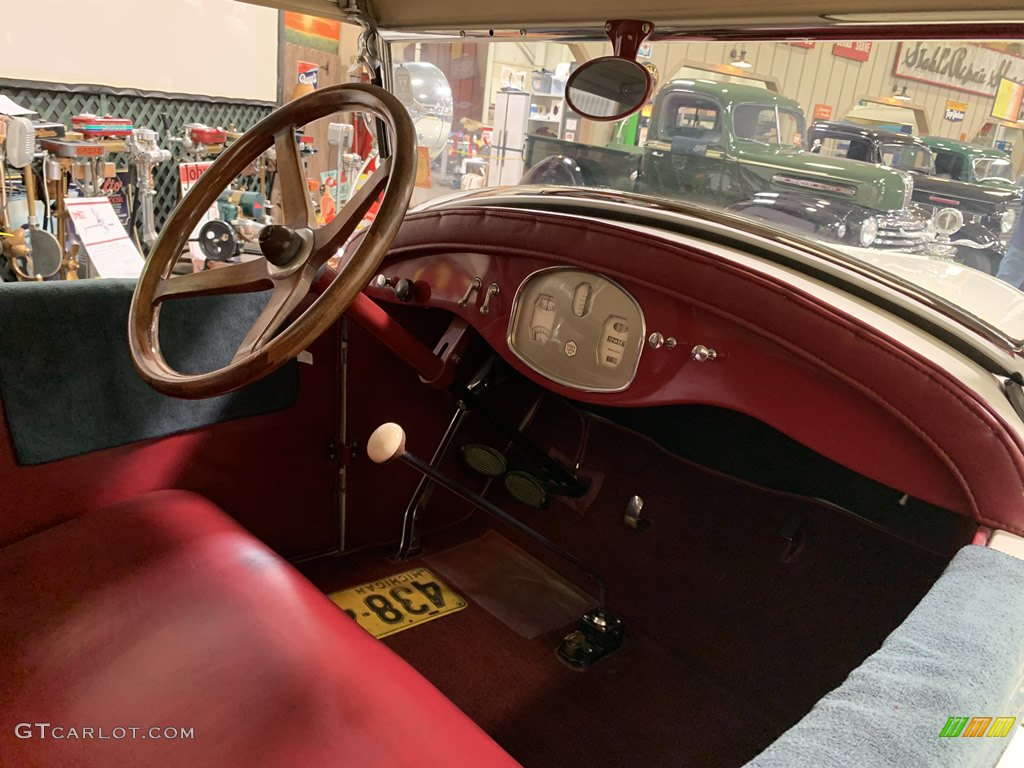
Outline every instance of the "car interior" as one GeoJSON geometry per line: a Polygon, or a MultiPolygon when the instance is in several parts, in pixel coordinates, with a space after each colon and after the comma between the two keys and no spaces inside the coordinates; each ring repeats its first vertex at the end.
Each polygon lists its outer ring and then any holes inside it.
{"type": "MultiPolygon", "coordinates": [[[[3,741],[11,765],[739,766],[757,758],[901,631],[937,654],[912,695],[942,711],[963,684],[1005,699],[1017,683],[1012,659],[976,678],[968,671],[992,644],[1011,648],[1021,630],[992,628],[1014,613],[985,591],[1023,564],[999,553],[995,570],[957,560],[996,530],[1024,537],[1024,450],[993,343],[965,344],[941,309],[923,300],[914,314],[893,284],[867,289],[867,271],[754,223],[686,208],[671,217],[643,197],[617,192],[618,200],[555,189],[515,198],[474,194],[408,210],[416,169],[413,130],[397,101],[364,85],[286,106],[239,141],[173,215],[141,279],[0,285],[0,474],[4,479],[0,528],[0,714],[14,722],[51,721],[59,714],[98,725],[130,721],[195,725],[195,742],[77,744],[3,741]],[[299,238],[310,217],[300,178],[281,166],[284,214],[260,261],[186,276],[170,272],[182,243],[229,177],[269,145],[288,158],[293,127],[339,107],[376,114],[390,139],[390,156],[336,221],[299,238]],[[414,573],[364,605],[394,629],[444,601],[422,583],[434,577],[461,600],[461,608],[376,640],[327,596],[414,573]],[[971,574],[952,592],[926,598],[951,564],[971,574]],[[370,227],[355,229],[380,193],[383,199],[370,227]]],[[[792,752],[768,754],[762,765],[799,765],[792,752]]]]}

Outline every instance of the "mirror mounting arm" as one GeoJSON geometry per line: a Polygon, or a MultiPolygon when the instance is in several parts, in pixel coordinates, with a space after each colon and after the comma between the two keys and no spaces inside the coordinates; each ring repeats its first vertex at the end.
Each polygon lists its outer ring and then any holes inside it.
{"type": "Polygon", "coordinates": [[[635,61],[640,47],[653,31],[655,26],[652,22],[640,20],[622,19],[606,21],[605,30],[612,43],[614,56],[635,61]]]}

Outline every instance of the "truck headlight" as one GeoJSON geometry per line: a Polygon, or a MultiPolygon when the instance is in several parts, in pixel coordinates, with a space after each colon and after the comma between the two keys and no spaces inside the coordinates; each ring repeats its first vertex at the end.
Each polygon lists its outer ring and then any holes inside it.
{"type": "Polygon", "coordinates": [[[858,238],[860,246],[866,248],[871,246],[877,238],[878,232],[878,224],[875,218],[867,218],[861,223],[858,238]]]}
{"type": "Polygon", "coordinates": [[[933,215],[932,220],[937,236],[944,238],[948,238],[962,227],[964,222],[963,214],[960,211],[953,208],[943,208],[936,211],[933,215]]]}
{"type": "Polygon", "coordinates": [[[1012,209],[1008,209],[996,215],[999,222],[1000,233],[1005,235],[1010,233],[1013,229],[1016,221],[1016,211],[1012,209]]]}

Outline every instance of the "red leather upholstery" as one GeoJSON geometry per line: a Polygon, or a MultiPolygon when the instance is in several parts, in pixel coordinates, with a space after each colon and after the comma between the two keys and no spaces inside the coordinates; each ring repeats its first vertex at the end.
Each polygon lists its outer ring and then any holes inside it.
{"type": "Polygon", "coordinates": [[[300,575],[203,497],[181,491],[161,491],[63,523],[0,550],[0,764],[14,766],[218,766],[446,766],[515,766],[514,761],[419,674],[358,627],[300,575]],[[151,727],[194,729],[192,739],[152,738],[151,727]],[[138,738],[112,738],[118,728],[138,728],[138,738]],[[44,740],[40,728],[17,727],[19,723],[50,723],[44,740]],[[93,738],[81,738],[84,728],[93,728],[93,738]],[[67,738],[73,726],[80,738],[67,738]]]}
{"type": "MultiPolygon", "coordinates": [[[[471,324],[512,367],[554,393],[581,401],[621,407],[700,403],[728,408],[753,416],[841,464],[893,488],[973,518],[978,524],[1024,535],[1024,441],[1002,415],[963,382],[924,356],[818,297],[757,270],[655,235],[596,220],[546,213],[477,207],[415,213],[407,217],[381,268],[391,277],[415,279],[418,293],[404,308],[427,306],[447,311],[471,324]],[[620,282],[643,306],[647,327],[679,340],[679,350],[644,351],[634,383],[623,393],[591,393],[571,390],[540,376],[510,352],[506,341],[515,290],[529,274],[555,265],[593,270],[620,282]],[[474,278],[501,286],[486,315],[480,312],[484,291],[463,307],[459,302],[474,278]],[[683,350],[697,342],[720,351],[718,364],[695,363],[683,350]]],[[[367,287],[368,296],[382,302],[396,301],[393,291],[367,287]]]]}

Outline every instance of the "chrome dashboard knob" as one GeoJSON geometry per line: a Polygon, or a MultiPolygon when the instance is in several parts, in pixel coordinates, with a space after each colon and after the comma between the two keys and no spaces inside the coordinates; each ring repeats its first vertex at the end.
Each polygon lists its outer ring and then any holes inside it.
{"type": "Polygon", "coordinates": [[[713,349],[707,347],[703,345],[697,345],[691,349],[691,356],[694,361],[699,362],[714,361],[717,357],[717,352],[713,349]]]}

